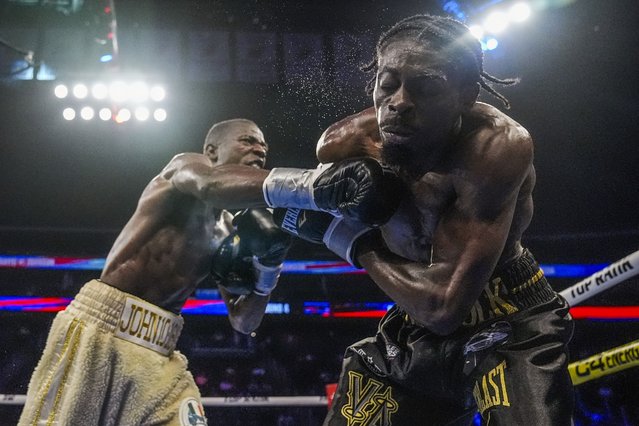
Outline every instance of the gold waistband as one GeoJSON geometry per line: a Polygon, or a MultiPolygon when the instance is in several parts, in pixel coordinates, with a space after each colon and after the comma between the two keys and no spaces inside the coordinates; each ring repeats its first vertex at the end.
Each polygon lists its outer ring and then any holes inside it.
{"type": "Polygon", "coordinates": [[[166,356],[174,350],[183,326],[183,318],[135,296],[121,291],[98,280],[93,280],[85,284],[68,307],[67,311],[88,322],[96,324],[102,329],[112,333],[119,338],[144,347],[166,356]]]}

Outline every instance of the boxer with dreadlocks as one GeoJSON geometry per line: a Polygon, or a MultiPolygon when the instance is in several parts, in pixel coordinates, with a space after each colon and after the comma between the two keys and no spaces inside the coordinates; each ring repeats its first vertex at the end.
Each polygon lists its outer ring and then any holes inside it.
{"type": "Polygon", "coordinates": [[[375,74],[369,85],[375,106],[330,126],[318,143],[318,158],[324,162],[370,155],[395,171],[409,189],[394,216],[378,230],[338,218],[328,221],[326,213],[307,211],[276,211],[276,221],[281,220],[299,236],[318,241],[317,235],[339,232],[350,261],[366,269],[371,278],[396,303],[381,321],[376,335],[351,345],[345,355],[341,376],[325,425],[434,425],[469,424],[475,411],[481,414],[483,425],[571,425],[574,398],[567,368],[567,347],[574,327],[565,301],[550,287],[533,255],[520,242],[533,214],[532,193],[535,181],[532,138],[522,126],[493,106],[476,101],[480,90],[485,89],[509,107],[507,99],[491,87],[490,83],[510,85],[517,81],[497,79],[484,71],[481,44],[461,22],[448,18],[421,14],[402,20],[380,37],[373,62],[365,68],[375,74]]]}

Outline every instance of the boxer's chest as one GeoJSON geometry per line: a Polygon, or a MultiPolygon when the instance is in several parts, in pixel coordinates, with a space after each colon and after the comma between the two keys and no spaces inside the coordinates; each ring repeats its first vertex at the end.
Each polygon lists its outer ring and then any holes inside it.
{"type": "Polygon", "coordinates": [[[431,246],[434,233],[444,211],[454,202],[455,194],[452,182],[452,177],[446,173],[429,172],[411,187],[410,196],[406,198],[390,221],[382,229],[384,239],[391,250],[397,254],[415,261],[430,262],[431,246]]]}

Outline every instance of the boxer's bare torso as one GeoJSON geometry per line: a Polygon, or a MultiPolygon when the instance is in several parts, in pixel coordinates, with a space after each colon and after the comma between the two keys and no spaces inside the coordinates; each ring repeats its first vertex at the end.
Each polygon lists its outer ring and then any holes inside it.
{"type": "MultiPolygon", "coordinates": [[[[233,125],[226,135],[224,141],[216,145],[206,144],[204,154],[186,153],[176,155],[167,165],[144,189],[134,213],[116,240],[108,256],[101,277],[102,281],[125,292],[133,294],[159,306],[177,313],[201,281],[209,274],[213,255],[221,241],[232,229],[230,211],[256,207],[265,207],[262,191],[262,182],[269,171],[263,169],[268,149],[261,131],[254,123],[240,120],[233,125]]],[[[221,290],[223,297],[229,306],[231,322],[235,321],[234,309],[238,309],[237,319],[242,316],[241,305],[231,303],[234,299],[221,290]]],[[[258,302],[265,305],[266,299],[258,302]]]]}
{"type": "MultiPolygon", "coordinates": [[[[435,323],[430,328],[443,332],[460,322],[493,270],[519,255],[522,251],[521,238],[533,215],[532,192],[535,182],[532,141],[527,131],[513,120],[490,105],[477,103],[463,115],[461,128],[434,164],[420,176],[408,174],[400,167],[394,167],[408,185],[409,193],[389,222],[382,227],[383,242],[393,254],[423,265],[436,265],[427,272],[437,278],[430,291],[435,294],[450,291],[458,305],[446,307],[447,312],[455,312],[455,319],[440,329],[435,323]],[[449,279],[458,269],[464,269],[462,283],[451,284],[449,279]],[[475,252],[468,264],[464,263],[468,252],[475,252]],[[467,274],[479,278],[468,283],[467,274]]],[[[318,145],[318,159],[326,161],[336,161],[347,157],[373,156],[381,161],[381,142],[373,129],[376,122],[375,111],[371,108],[344,120],[347,128],[358,127],[361,131],[348,138],[343,138],[340,125],[326,130],[318,145]]],[[[390,288],[382,288],[402,306],[405,300],[416,300],[410,283],[424,281],[427,288],[432,285],[421,278],[422,270],[411,265],[400,266],[397,271],[380,265],[398,264],[395,258],[389,260],[378,253],[369,261],[376,266],[367,269],[377,283],[406,281],[405,289],[398,285],[397,294],[390,288]]],[[[376,243],[369,244],[374,252],[376,243]]]]}
{"type": "MultiPolygon", "coordinates": [[[[230,214],[176,189],[170,179],[185,158],[175,160],[148,184],[140,198],[136,211],[115,242],[107,258],[101,280],[123,291],[133,294],[168,310],[179,312],[187,298],[210,271],[215,242],[219,243],[231,230],[230,214]]],[[[201,154],[187,154],[197,156],[201,154]]]]}
{"type": "MultiPolygon", "coordinates": [[[[509,117],[490,105],[478,102],[462,119],[462,126],[453,150],[449,151],[446,159],[417,179],[408,179],[410,194],[387,224],[382,228],[385,241],[394,252],[402,256],[416,261],[430,262],[431,244],[435,230],[441,216],[456,200],[464,185],[463,171],[469,168],[467,162],[484,161],[489,152],[505,150],[508,143],[514,157],[521,150],[530,150],[532,142],[526,130],[509,117]]],[[[374,109],[370,108],[348,118],[348,123],[335,123],[344,125],[329,127],[318,143],[318,158],[323,162],[332,162],[347,158],[370,156],[381,161],[381,143],[374,109]]],[[[533,212],[532,193],[535,183],[535,170],[530,162],[528,173],[519,187],[510,230],[499,263],[504,263],[518,255],[521,250],[520,239],[530,222],[533,212]]]]}
{"type": "MultiPolygon", "coordinates": [[[[499,155],[502,161],[526,154],[531,142],[527,132],[511,119],[489,105],[478,103],[463,119],[464,124],[454,147],[449,153],[446,159],[435,168],[409,184],[411,196],[404,201],[395,215],[383,228],[384,239],[391,250],[404,257],[417,261],[430,262],[431,246],[438,223],[448,210],[456,203],[464,202],[458,198],[465,191],[469,177],[465,174],[472,166],[471,162],[485,162],[486,156],[499,155]],[[509,150],[509,155],[499,151],[509,150]]],[[[518,186],[517,197],[513,213],[512,221],[506,242],[499,259],[498,266],[517,256],[521,251],[520,240],[532,217],[532,191],[535,181],[534,165],[529,164],[526,176],[518,186]]],[[[495,167],[506,167],[506,165],[495,164],[495,167]]]]}
{"type": "Polygon", "coordinates": [[[232,230],[229,212],[217,209],[190,195],[178,191],[169,180],[176,168],[169,166],[149,183],[143,192],[135,212],[115,242],[108,256],[101,278],[105,282],[125,292],[133,294],[168,310],[179,312],[186,299],[209,273],[215,243],[225,237],[232,230]]]}

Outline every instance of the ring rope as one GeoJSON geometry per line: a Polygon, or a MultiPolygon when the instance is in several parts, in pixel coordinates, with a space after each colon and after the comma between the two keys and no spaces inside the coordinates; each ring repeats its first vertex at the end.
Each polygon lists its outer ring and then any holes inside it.
{"type": "MultiPolygon", "coordinates": [[[[629,368],[639,366],[639,339],[627,344],[607,350],[582,360],[571,363],[568,368],[574,386],[622,371],[629,368]]],[[[203,406],[212,407],[237,407],[241,406],[266,407],[317,406],[328,406],[328,396],[257,396],[235,397],[205,397],[201,398],[203,406]]],[[[26,401],[26,395],[0,394],[0,405],[24,405],[26,401]]]]}
{"type": "MultiPolygon", "coordinates": [[[[574,386],[596,379],[622,371],[629,368],[639,366],[639,339],[627,344],[607,350],[582,360],[571,363],[568,368],[574,386]]],[[[322,406],[326,406],[329,399],[325,396],[258,396],[236,397],[202,397],[202,405],[210,407],[231,407],[246,406],[259,407],[322,406]]],[[[0,405],[24,405],[26,401],[26,395],[8,394],[0,394],[0,405]]]]}
{"type": "Polygon", "coordinates": [[[564,297],[570,306],[574,306],[593,296],[618,284],[638,274],[639,274],[639,250],[611,264],[600,271],[584,279],[562,291],[559,294],[564,297]]]}
{"type": "MultiPolygon", "coordinates": [[[[263,407],[267,406],[271,407],[310,406],[327,406],[328,401],[326,395],[321,396],[258,396],[236,397],[202,397],[201,399],[203,406],[214,407],[233,407],[244,406],[263,407]]],[[[26,401],[26,395],[10,394],[0,394],[0,405],[24,405],[26,401]]]]}
{"type": "MultiPolygon", "coordinates": [[[[568,368],[573,384],[577,385],[615,373],[632,367],[639,366],[639,340],[605,351],[582,360],[571,363],[568,368]]],[[[638,274],[639,274],[639,251],[636,251],[559,293],[573,306],[638,274]]],[[[202,397],[202,404],[209,407],[260,406],[325,406],[329,403],[326,396],[256,396],[252,397],[202,397]]],[[[0,405],[24,405],[26,401],[26,395],[12,394],[0,394],[0,405]]]]}
{"type": "Polygon", "coordinates": [[[571,363],[568,367],[571,377],[574,386],[615,373],[632,367],[639,366],[639,339],[621,346],[610,349],[582,360],[571,363]]]}

